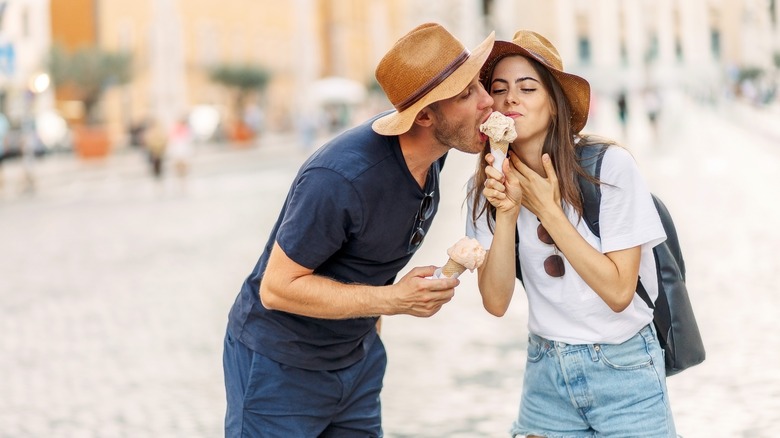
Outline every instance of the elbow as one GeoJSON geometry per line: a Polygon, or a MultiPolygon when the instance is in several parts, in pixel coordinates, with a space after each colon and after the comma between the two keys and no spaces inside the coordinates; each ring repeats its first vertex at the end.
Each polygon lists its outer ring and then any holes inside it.
{"type": "Polygon", "coordinates": [[[618,313],[622,312],[627,309],[633,300],[634,290],[625,290],[627,291],[622,291],[617,295],[615,299],[611,300],[607,304],[613,312],[618,313]]]}
{"type": "Polygon", "coordinates": [[[507,311],[508,305],[502,305],[499,303],[495,303],[483,300],[483,306],[487,312],[494,316],[499,317],[503,317],[507,311]]]}
{"type": "Polygon", "coordinates": [[[615,303],[609,303],[608,305],[613,312],[616,313],[620,313],[625,310],[628,306],[629,303],[617,302],[615,303]]]}
{"type": "Polygon", "coordinates": [[[492,315],[499,318],[504,316],[506,312],[506,309],[494,309],[488,308],[486,305],[486,310],[492,315]]]}
{"type": "Polygon", "coordinates": [[[273,292],[266,282],[261,282],[259,289],[259,298],[262,306],[268,310],[280,310],[280,303],[279,296],[273,292]]]}

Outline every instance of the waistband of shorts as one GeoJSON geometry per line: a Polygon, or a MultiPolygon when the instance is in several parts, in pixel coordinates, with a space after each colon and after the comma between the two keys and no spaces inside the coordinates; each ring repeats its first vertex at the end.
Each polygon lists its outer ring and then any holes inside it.
{"type": "MultiPolygon", "coordinates": [[[[533,333],[529,331],[529,338],[539,343],[548,343],[552,346],[556,346],[560,348],[569,347],[575,347],[579,346],[586,347],[601,344],[607,344],[600,342],[577,344],[571,344],[559,341],[551,340],[533,333]]],[[[627,338],[630,339],[639,334],[646,338],[651,337],[656,337],[655,329],[653,323],[651,323],[641,328],[637,333],[627,338]]]]}

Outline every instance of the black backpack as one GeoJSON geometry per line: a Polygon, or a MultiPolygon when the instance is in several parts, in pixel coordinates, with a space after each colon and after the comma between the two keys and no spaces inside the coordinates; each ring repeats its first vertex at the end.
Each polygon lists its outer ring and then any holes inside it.
{"type": "MultiPolygon", "coordinates": [[[[650,299],[639,278],[637,284],[637,293],[650,308],[654,309],[654,323],[661,346],[665,353],[665,366],[668,377],[700,363],[705,359],[705,351],[701,336],[695,319],[685,282],[685,267],[674,223],[666,207],[656,196],[652,195],[654,203],[659,215],[667,237],[665,241],[653,248],[658,278],[658,296],[654,304],[650,299]]],[[[601,193],[599,186],[582,177],[578,177],[583,203],[583,217],[592,233],[600,238],[599,221],[601,193]]],[[[594,177],[599,178],[603,156],[608,144],[589,144],[575,147],[577,155],[584,170],[594,177]]],[[[522,275],[520,270],[516,233],[516,276],[522,283],[522,275]]]]}

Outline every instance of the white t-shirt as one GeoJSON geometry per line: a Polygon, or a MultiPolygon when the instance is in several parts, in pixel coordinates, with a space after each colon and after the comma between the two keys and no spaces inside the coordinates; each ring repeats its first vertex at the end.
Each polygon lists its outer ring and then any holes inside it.
{"type": "MultiPolygon", "coordinates": [[[[519,241],[519,258],[529,305],[529,331],[545,338],[570,344],[621,343],[633,336],[643,327],[652,321],[652,311],[636,293],[631,304],[622,312],[616,313],[583,281],[562,253],[558,251],[564,261],[565,275],[555,278],[546,274],[543,268],[544,259],[555,253],[555,248],[540,241],[537,235],[538,218],[523,206],[518,219],[519,241]]],[[[600,174],[602,195],[600,211],[600,239],[590,231],[584,218],[580,221],[575,210],[568,205],[564,209],[570,221],[585,240],[602,253],[641,246],[640,277],[651,299],[655,300],[658,294],[657,279],[652,248],[667,238],[646,184],[629,152],[621,147],[609,147],[605,153],[600,174]]],[[[467,236],[475,238],[487,249],[491,246],[493,235],[488,227],[486,215],[481,216],[475,225],[471,220],[471,205],[470,201],[466,229],[467,236]]]]}

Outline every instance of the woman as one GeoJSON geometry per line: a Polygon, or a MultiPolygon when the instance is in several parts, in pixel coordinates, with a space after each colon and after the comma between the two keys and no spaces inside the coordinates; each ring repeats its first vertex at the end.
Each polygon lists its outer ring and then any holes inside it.
{"type": "Polygon", "coordinates": [[[658,296],[652,248],[666,237],[648,190],[630,153],[614,144],[606,149],[598,182],[601,191],[600,238],[595,236],[584,221],[577,176],[586,176],[576,157],[575,147],[590,143],[604,143],[604,139],[579,134],[587,121],[590,87],[585,79],[563,72],[560,57],[551,42],[531,31],[518,31],[511,42],[497,41],[481,72],[482,83],[494,99],[493,109],[513,118],[517,134],[501,172],[488,165],[494,161],[487,144],[471,186],[467,234],[490,250],[477,274],[484,308],[498,317],[505,313],[513,296],[516,270],[515,233],[518,239],[519,264],[529,304],[529,330],[528,355],[519,415],[512,429],[513,436],[570,437],[676,437],[666,386],[663,355],[652,324],[652,311],[635,293],[638,276],[648,280],[650,297],[658,296]]]}

